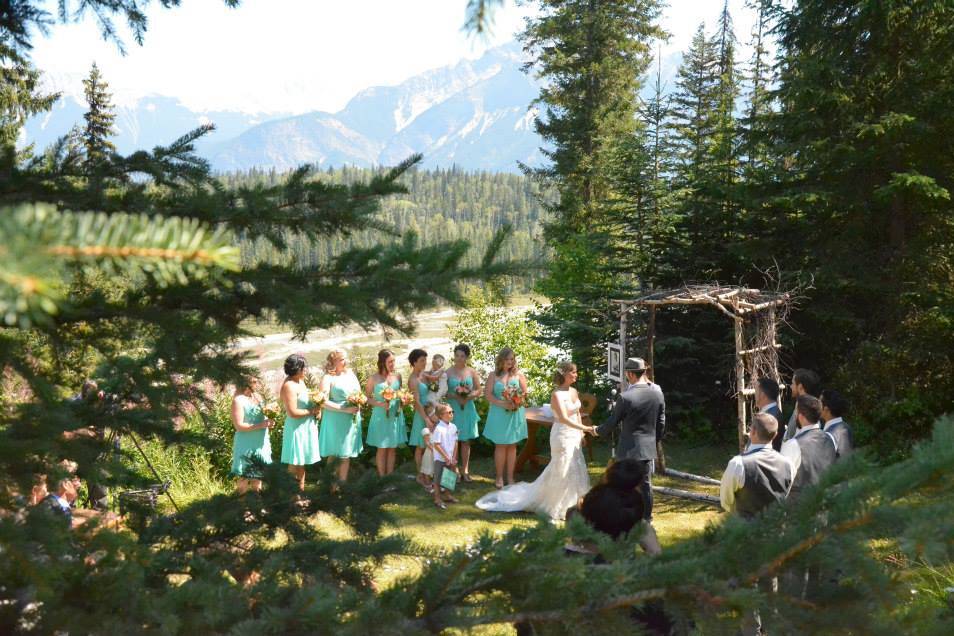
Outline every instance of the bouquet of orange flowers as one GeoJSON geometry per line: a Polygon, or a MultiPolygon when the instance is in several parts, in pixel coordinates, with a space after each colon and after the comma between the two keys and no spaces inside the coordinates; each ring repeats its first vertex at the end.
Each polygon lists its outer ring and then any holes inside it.
{"type": "Polygon", "coordinates": [[[402,407],[410,405],[414,403],[414,397],[412,393],[407,390],[403,389],[396,392],[396,396],[400,401],[402,407]]]}
{"type": "Polygon", "coordinates": [[[351,394],[347,396],[347,402],[353,406],[362,407],[367,403],[368,399],[366,395],[362,392],[358,391],[351,394]]]}
{"type": "Polygon", "coordinates": [[[271,420],[274,424],[278,424],[284,416],[278,404],[274,402],[271,402],[262,406],[262,411],[266,419],[271,420]]]}
{"type": "Polygon", "coordinates": [[[382,399],[389,402],[397,397],[397,393],[394,389],[390,387],[386,387],[381,394],[382,399]]]}
{"type": "Polygon", "coordinates": [[[524,400],[523,392],[519,386],[509,386],[504,389],[502,395],[503,399],[509,401],[514,405],[514,409],[520,408],[523,404],[524,400]]]}

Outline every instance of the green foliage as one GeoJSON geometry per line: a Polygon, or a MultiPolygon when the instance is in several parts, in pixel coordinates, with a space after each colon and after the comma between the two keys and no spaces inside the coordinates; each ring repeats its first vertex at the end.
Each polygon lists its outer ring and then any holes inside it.
{"type": "Polygon", "coordinates": [[[523,312],[497,304],[486,292],[476,288],[471,288],[465,309],[458,313],[456,323],[451,326],[451,337],[457,342],[467,343],[471,348],[472,360],[476,367],[488,372],[493,371],[497,354],[504,347],[513,348],[520,369],[527,378],[530,404],[548,403],[553,386],[551,376],[559,359],[539,341],[540,332],[538,325],[523,312]]]}
{"type": "MultiPolygon", "coordinates": [[[[385,227],[401,233],[415,232],[425,246],[453,240],[465,240],[474,245],[488,245],[500,228],[509,225],[513,230],[512,239],[501,246],[500,257],[534,264],[544,258],[545,248],[540,239],[542,232],[542,206],[537,199],[538,190],[530,180],[520,175],[467,172],[454,169],[409,170],[402,179],[408,190],[382,200],[377,217],[385,227]]],[[[246,239],[242,242],[243,262],[293,263],[302,266],[325,265],[347,250],[354,248],[371,248],[380,243],[397,240],[387,230],[359,229],[340,241],[313,240],[292,234],[284,238],[284,247],[278,248],[268,241],[246,239]]],[[[243,173],[230,173],[220,178],[229,188],[271,187],[289,175],[273,171],[251,170],[243,173]]],[[[322,170],[321,180],[329,184],[346,185],[367,181],[384,171],[345,166],[322,170]]],[[[480,263],[480,254],[472,252],[463,257],[465,265],[475,266],[480,263]]],[[[508,281],[511,286],[525,285],[523,280],[508,281]]],[[[528,269],[527,274],[531,279],[537,272],[528,269]]]]}
{"type": "Polygon", "coordinates": [[[115,134],[114,125],[115,115],[112,111],[111,96],[108,92],[108,88],[95,62],[88,77],[83,80],[84,93],[88,108],[84,116],[85,126],[81,134],[85,152],[85,166],[88,173],[98,182],[108,155],[115,152],[115,146],[109,139],[115,134]]]}
{"type": "Polygon", "coordinates": [[[655,0],[590,2],[582,0],[541,1],[539,16],[530,19],[521,38],[526,50],[536,57],[524,68],[545,82],[538,99],[542,112],[534,127],[548,147],[542,150],[550,165],[526,171],[555,194],[556,200],[546,206],[549,216],[545,235],[553,251],[546,276],[536,289],[551,301],[534,316],[544,327],[543,337],[550,345],[566,350],[581,369],[581,384],[589,389],[595,381],[594,372],[604,367],[608,309],[605,300],[624,294],[633,281],[620,279],[613,263],[613,228],[606,228],[607,207],[615,196],[612,164],[618,139],[640,134],[642,127],[637,117],[637,96],[651,58],[651,41],[664,35],[657,22],[662,6],[655,0]]]}
{"type": "Polygon", "coordinates": [[[948,329],[954,314],[953,262],[954,224],[952,155],[942,140],[954,135],[954,121],[940,105],[954,99],[953,8],[947,3],[924,1],[897,3],[842,0],[830,3],[769,3],[768,11],[779,46],[779,79],[771,96],[777,108],[765,113],[754,140],[767,145],[772,154],[772,171],[747,187],[751,208],[747,233],[758,238],[745,253],[757,267],[767,267],[774,258],[792,274],[812,279],[814,287],[802,310],[791,318],[800,335],[791,360],[819,369],[827,384],[848,387],[861,436],[889,454],[908,448],[912,440],[926,434],[934,416],[954,409],[950,369],[954,360],[948,329]]]}
{"type": "Polygon", "coordinates": [[[87,264],[108,275],[137,277],[141,274],[158,285],[182,284],[214,273],[216,269],[238,270],[239,252],[225,228],[215,230],[193,219],[177,218],[154,219],[145,215],[81,213],[58,210],[48,203],[0,209],[0,241],[5,247],[0,256],[0,312],[6,325],[28,328],[33,324],[47,322],[58,313],[68,291],[62,284],[69,263],[87,264]]]}

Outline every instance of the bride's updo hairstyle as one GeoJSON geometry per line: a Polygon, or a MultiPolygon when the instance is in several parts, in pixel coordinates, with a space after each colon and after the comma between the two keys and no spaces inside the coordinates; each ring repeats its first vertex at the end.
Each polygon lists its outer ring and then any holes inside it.
{"type": "Polygon", "coordinates": [[[571,361],[567,360],[559,363],[551,378],[556,386],[562,386],[566,379],[566,376],[570,373],[577,370],[577,366],[571,361]]]}

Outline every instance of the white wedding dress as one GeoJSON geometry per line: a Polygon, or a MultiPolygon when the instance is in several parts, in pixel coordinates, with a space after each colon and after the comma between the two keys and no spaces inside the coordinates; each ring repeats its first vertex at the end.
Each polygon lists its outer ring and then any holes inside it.
{"type": "MultiPolygon", "coordinates": [[[[515,512],[522,511],[546,514],[553,520],[563,520],[568,509],[576,504],[590,489],[589,477],[582,449],[583,431],[555,421],[551,428],[550,441],[551,458],[545,469],[533,483],[519,482],[483,496],[476,502],[476,506],[484,511],[503,512],[515,512]]],[[[582,426],[580,414],[581,402],[571,397],[569,391],[556,391],[557,399],[561,401],[564,409],[576,425],[582,426]]]]}

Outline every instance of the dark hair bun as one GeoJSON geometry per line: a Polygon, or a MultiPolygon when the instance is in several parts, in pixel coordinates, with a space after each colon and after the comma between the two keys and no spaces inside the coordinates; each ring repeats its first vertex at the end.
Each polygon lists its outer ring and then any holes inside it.
{"type": "Polygon", "coordinates": [[[300,354],[292,354],[286,358],[283,366],[286,376],[293,377],[305,369],[306,365],[306,359],[300,354]]]}

